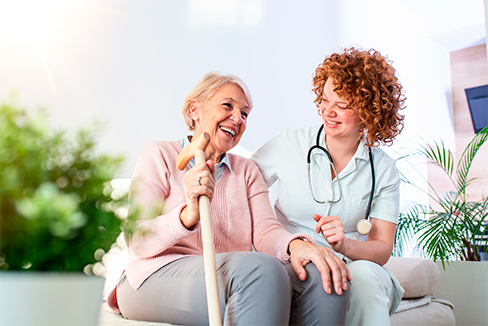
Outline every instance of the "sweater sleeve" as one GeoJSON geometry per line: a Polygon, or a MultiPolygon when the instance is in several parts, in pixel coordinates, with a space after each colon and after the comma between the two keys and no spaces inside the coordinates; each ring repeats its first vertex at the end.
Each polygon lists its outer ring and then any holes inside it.
{"type": "Polygon", "coordinates": [[[288,247],[290,242],[295,239],[300,238],[306,239],[311,242],[315,243],[312,238],[305,234],[292,234],[285,230],[283,226],[277,221],[269,201],[268,190],[263,178],[256,165],[252,161],[246,175],[249,191],[248,196],[248,200],[251,214],[253,231],[253,243],[257,251],[272,255],[282,262],[286,262],[290,260],[288,252],[288,247]]]}
{"type": "Polygon", "coordinates": [[[131,205],[131,210],[137,213],[137,221],[133,233],[126,237],[128,248],[133,255],[140,258],[150,257],[158,254],[173,246],[181,240],[198,232],[199,227],[189,230],[183,226],[179,217],[181,211],[187,204],[183,201],[175,205],[172,209],[164,210],[165,200],[176,192],[183,192],[182,187],[171,187],[171,173],[176,169],[172,157],[175,155],[167,155],[166,151],[172,150],[161,146],[161,142],[152,142],[143,149],[133,176],[129,193],[129,198],[131,205]]]}

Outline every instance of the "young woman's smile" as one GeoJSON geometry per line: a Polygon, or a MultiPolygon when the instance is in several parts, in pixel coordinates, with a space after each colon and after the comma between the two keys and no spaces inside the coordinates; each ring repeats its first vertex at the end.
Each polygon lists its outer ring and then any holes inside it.
{"type": "Polygon", "coordinates": [[[353,137],[357,139],[359,135],[359,128],[360,118],[353,109],[348,107],[349,102],[340,98],[334,90],[333,79],[329,78],[327,80],[323,90],[323,98],[319,106],[319,111],[324,124],[324,132],[330,137],[353,137]]]}

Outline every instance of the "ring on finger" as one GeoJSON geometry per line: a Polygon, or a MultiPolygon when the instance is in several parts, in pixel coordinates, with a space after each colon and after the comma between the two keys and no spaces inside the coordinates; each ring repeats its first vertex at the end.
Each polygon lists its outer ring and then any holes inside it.
{"type": "Polygon", "coordinates": [[[197,182],[198,186],[201,186],[201,177],[197,177],[197,182]]]}

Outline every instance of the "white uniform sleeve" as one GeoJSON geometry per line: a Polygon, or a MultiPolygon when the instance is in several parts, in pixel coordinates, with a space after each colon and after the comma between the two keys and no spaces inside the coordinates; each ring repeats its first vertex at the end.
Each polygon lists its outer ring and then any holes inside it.
{"type": "Polygon", "coordinates": [[[372,208],[370,216],[378,219],[385,220],[390,222],[397,223],[399,214],[399,195],[400,179],[398,170],[394,162],[392,162],[390,168],[385,171],[378,171],[379,177],[376,182],[377,190],[375,191],[376,195],[373,201],[372,208]]]}
{"type": "Polygon", "coordinates": [[[282,132],[269,141],[259,149],[252,155],[251,160],[255,162],[258,166],[265,180],[268,187],[275,183],[278,178],[278,173],[283,157],[284,150],[282,132]]]}

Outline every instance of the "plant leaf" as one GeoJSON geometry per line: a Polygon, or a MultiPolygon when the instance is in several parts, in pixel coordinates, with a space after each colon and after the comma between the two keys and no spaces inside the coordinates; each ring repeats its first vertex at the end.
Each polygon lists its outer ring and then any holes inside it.
{"type": "Polygon", "coordinates": [[[459,163],[457,169],[457,185],[458,191],[464,195],[467,187],[471,180],[468,181],[467,178],[471,164],[475,157],[480,147],[485,143],[488,138],[488,127],[486,127],[479,132],[475,136],[467,146],[459,159],[459,163]]]}
{"type": "Polygon", "coordinates": [[[443,141],[439,143],[434,141],[434,145],[428,145],[423,148],[422,154],[426,156],[431,162],[439,166],[451,177],[452,177],[454,169],[454,161],[452,152],[448,149],[443,141]]]}

